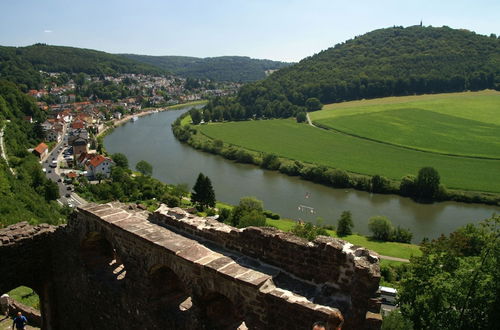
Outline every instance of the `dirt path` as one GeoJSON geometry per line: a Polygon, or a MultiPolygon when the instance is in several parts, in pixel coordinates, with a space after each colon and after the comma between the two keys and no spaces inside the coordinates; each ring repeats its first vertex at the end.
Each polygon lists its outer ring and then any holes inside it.
{"type": "Polygon", "coordinates": [[[406,259],[394,257],[388,256],[380,255],[381,260],[382,259],[394,261],[403,262],[409,263],[410,262],[409,259],[406,259]]]}

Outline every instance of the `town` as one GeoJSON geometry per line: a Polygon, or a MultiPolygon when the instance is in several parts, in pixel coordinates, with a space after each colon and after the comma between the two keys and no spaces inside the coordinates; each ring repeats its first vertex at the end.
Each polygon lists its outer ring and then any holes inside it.
{"type": "Polygon", "coordinates": [[[159,77],[142,74],[124,74],[116,76],[92,76],[81,73],[72,77],[65,73],[52,73],[42,72],[45,81],[44,88],[37,90],[29,90],[28,95],[36,98],[38,107],[46,113],[47,119],[41,123],[33,123],[33,117],[26,116],[25,120],[36,125],[38,130],[43,130],[45,139],[31,151],[38,157],[48,178],[58,182],[61,203],[66,204],[71,207],[82,204],[83,200],[73,192],[72,184],[78,177],[97,182],[110,176],[113,160],[102,153],[102,146],[98,142],[97,137],[118,121],[129,120],[137,120],[138,116],[164,109],[169,106],[221,96],[234,95],[242,84],[232,82],[224,83],[172,76],[159,77]]]}

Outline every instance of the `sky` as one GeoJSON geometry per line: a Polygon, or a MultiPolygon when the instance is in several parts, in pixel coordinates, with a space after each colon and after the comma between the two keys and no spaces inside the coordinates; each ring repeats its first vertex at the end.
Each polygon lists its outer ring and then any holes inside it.
{"type": "Polygon", "coordinates": [[[95,49],[112,53],[129,53],[149,55],[176,55],[202,57],[235,55],[294,62],[364,33],[384,27],[417,25],[422,20],[424,25],[441,26],[445,25],[454,28],[464,28],[483,35],[500,34],[500,0],[420,0],[416,1],[390,0],[339,1],[335,0],[168,0],[82,0],[78,1],[58,0],[0,0],[0,46],[24,46],[40,43],[95,49]]]}

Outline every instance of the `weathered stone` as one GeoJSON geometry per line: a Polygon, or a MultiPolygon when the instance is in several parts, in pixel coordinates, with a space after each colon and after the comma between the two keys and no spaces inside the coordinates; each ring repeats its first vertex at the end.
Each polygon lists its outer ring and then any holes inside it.
{"type": "Polygon", "coordinates": [[[372,313],[380,309],[377,291],[380,274],[377,255],[341,240],[328,237],[320,237],[310,242],[272,228],[254,228],[238,229],[213,220],[194,216],[178,208],[173,209],[163,206],[153,214],[149,214],[136,205],[111,203],[102,205],[90,204],[80,207],[65,226],[56,227],[44,225],[34,227],[25,222],[0,230],[0,292],[5,292],[19,285],[31,286],[41,296],[42,329],[66,329],[68,324],[84,329],[126,329],[139,328],[184,329],[227,328],[229,324],[244,324],[249,329],[281,328],[292,329],[308,329],[314,321],[323,320],[333,328],[345,321],[343,329],[380,329],[380,314],[372,313]]]}

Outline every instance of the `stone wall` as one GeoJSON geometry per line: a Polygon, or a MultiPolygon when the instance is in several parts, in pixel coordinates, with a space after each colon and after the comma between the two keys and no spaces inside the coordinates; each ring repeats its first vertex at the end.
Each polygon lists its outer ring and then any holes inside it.
{"type": "Polygon", "coordinates": [[[23,224],[17,227],[0,230],[0,266],[8,271],[0,277],[1,293],[19,285],[29,285],[42,296],[43,329],[136,329],[234,329],[243,324],[250,329],[308,329],[314,321],[323,320],[333,329],[343,323],[342,329],[380,329],[380,302],[377,296],[379,276],[378,259],[373,253],[353,246],[343,241],[324,237],[308,242],[277,230],[253,228],[241,230],[206,219],[191,216],[178,209],[161,208],[153,214],[123,204],[89,204],[78,209],[66,226],[56,228],[47,226],[33,227],[23,224]],[[18,278],[14,275],[20,270],[23,274],[18,278]],[[19,255],[27,257],[19,262],[19,255]]]}

